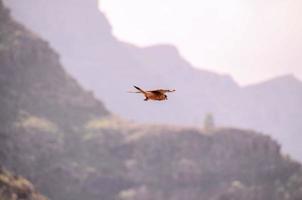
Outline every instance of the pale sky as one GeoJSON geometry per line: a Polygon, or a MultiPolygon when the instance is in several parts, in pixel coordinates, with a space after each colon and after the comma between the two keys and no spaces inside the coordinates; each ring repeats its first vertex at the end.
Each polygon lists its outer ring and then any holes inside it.
{"type": "Polygon", "coordinates": [[[197,67],[220,73],[226,73],[232,75],[235,80],[242,85],[253,83],[280,75],[292,73],[302,81],[302,0],[100,0],[100,9],[105,13],[113,28],[113,34],[119,39],[140,46],[146,46],[165,43],[175,45],[185,59],[197,67]]]}

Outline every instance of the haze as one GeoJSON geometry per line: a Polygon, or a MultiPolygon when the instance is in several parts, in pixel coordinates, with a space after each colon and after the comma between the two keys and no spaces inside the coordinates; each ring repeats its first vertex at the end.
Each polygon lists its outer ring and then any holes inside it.
{"type": "Polygon", "coordinates": [[[301,35],[302,29],[302,0],[231,0],[227,1],[221,0],[204,1],[188,0],[127,0],[100,0],[100,8],[107,16],[113,28],[113,34],[121,40],[133,43],[140,46],[147,46],[162,43],[167,43],[175,45],[184,57],[197,67],[217,72],[230,74],[242,85],[249,84],[285,74],[293,74],[301,79],[302,75],[302,39],[301,35]]]}

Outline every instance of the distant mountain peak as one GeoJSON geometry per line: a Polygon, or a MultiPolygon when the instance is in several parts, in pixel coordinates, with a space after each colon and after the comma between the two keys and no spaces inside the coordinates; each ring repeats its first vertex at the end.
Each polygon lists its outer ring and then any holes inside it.
{"type": "Polygon", "coordinates": [[[293,82],[297,82],[302,83],[301,80],[300,80],[293,74],[284,74],[286,75],[282,75],[277,77],[271,80],[278,81],[282,81],[293,82]]]}
{"type": "Polygon", "coordinates": [[[277,77],[271,78],[273,79],[266,80],[262,82],[251,85],[246,87],[247,88],[258,87],[267,86],[271,85],[270,86],[274,85],[277,86],[279,85],[283,87],[291,85],[292,86],[301,86],[302,88],[302,81],[297,78],[294,74],[284,74],[286,75],[281,75],[277,77]]]}

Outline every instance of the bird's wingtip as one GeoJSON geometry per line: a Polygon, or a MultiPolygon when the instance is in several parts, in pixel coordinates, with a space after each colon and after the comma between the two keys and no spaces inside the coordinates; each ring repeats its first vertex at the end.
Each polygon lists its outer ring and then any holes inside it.
{"type": "Polygon", "coordinates": [[[134,85],[133,86],[133,87],[139,90],[140,90],[140,88],[134,85]]]}

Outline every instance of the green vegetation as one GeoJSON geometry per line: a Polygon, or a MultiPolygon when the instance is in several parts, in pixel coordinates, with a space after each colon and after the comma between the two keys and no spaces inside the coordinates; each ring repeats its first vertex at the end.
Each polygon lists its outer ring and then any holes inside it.
{"type": "Polygon", "coordinates": [[[24,118],[19,122],[15,125],[18,127],[21,127],[25,129],[36,129],[41,132],[46,132],[53,133],[57,132],[57,128],[55,124],[48,120],[34,116],[29,116],[25,118],[24,118]]]}
{"type": "Polygon", "coordinates": [[[210,132],[214,130],[215,126],[214,118],[212,114],[213,113],[207,113],[204,119],[204,121],[203,128],[205,132],[210,132]]]}
{"type": "Polygon", "coordinates": [[[45,197],[37,193],[34,188],[32,184],[27,180],[19,176],[12,175],[12,174],[2,168],[0,168],[0,199],[3,200],[14,200],[18,199],[29,200],[48,200],[45,197]]]}

